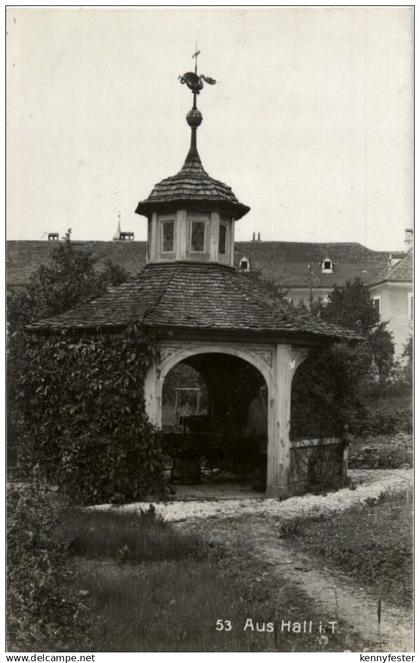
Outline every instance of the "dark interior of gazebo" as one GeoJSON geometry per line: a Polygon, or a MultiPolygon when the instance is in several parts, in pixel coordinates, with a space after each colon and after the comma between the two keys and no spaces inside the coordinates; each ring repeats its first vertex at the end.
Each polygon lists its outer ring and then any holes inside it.
{"type": "Polygon", "coordinates": [[[256,490],[265,490],[267,455],[267,391],[264,379],[257,369],[249,363],[237,357],[220,353],[211,353],[192,356],[176,365],[166,377],[163,388],[163,426],[165,449],[170,460],[171,479],[174,484],[219,484],[225,482],[232,484],[243,484],[256,490]]]}

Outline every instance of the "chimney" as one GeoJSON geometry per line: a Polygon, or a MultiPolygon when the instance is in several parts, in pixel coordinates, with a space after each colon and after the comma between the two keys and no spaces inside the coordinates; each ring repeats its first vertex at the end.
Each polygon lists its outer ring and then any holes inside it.
{"type": "Polygon", "coordinates": [[[404,240],[405,249],[407,252],[412,248],[413,244],[413,229],[411,228],[406,228],[405,231],[405,242],[404,240]]]}
{"type": "Polygon", "coordinates": [[[261,234],[262,233],[258,232],[257,241],[261,241],[261,234]]]}
{"type": "Polygon", "coordinates": [[[255,241],[256,237],[255,231],[254,233],[253,231],[252,240],[253,241],[255,241]]]}

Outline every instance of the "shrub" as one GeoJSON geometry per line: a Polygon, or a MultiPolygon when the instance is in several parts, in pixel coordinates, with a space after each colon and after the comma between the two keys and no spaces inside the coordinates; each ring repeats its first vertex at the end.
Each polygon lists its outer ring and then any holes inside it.
{"type": "Polygon", "coordinates": [[[366,439],[352,441],[349,447],[349,467],[360,469],[396,469],[404,467],[411,467],[413,462],[413,442],[411,434],[400,433],[390,436],[384,435],[369,437],[366,439]]]}
{"type": "Polygon", "coordinates": [[[81,616],[87,610],[80,597],[72,596],[71,584],[72,572],[69,563],[66,541],[57,536],[62,516],[63,504],[57,495],[40,487],[29,487],[15,487],[8,492],[7,501],[7,582],[8,648],[15,651],[42,650],[58,650],[65,646],[71,646],[70,641],[75,632],[84,631],[84,624],[81,616]]]}
{"type": "Polygon", "coordinates": [[[154,345],[140,326],[133,324],[119,334],[92,334],[76,338],[64,333],[50,337],[28,336],[26,347],[26,370],[19,378],[19,405],[22,416],[22,427],[24,446],[21,461],[29,472],[37,464],[49,481],[64,489],[75,500],[85,504],[106,501],[124,501],[163,491],[163,457],[159,432],[149,423],[145,410],[143,389],[145,376],[155,351],[154,345]]]}
{"type": "Polygon", "coordinates": [[[364,418],[353,431],[355,435],[380,435],[395,434],[400,432],[407,433],[412,432],[412,414],[410,408],[401,408],[393,410],[369,410],[364,418]]]}

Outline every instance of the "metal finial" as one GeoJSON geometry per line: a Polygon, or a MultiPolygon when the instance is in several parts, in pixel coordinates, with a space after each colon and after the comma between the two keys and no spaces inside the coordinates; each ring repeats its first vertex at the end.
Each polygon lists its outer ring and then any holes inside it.
{"type": "Polygon", "coordinates": [[[196,108],[196,95],[199,94],[203,87],[205,82],[211,85],[216,84],[216,80],[203,74],[199,75],[197,70],[198,64],[198,55],[202,52],[198,49],[197,42],[195,52],[192,57],[194,59],[195,57],[195,65],[194,72],[188,72],[184,74],[179,76],[180,84],[186,84],[192,92],[194,96],[194,108],[196,108]]]}

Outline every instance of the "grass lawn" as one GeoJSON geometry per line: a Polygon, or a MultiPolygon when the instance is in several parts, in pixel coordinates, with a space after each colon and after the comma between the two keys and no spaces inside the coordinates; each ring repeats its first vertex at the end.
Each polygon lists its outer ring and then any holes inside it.
{"type": "Polygon", "coordinates": [[[281,532],[282,538],[287,538],[305,552],[337,567],[356,579],[359,583],[372,589],[377,596],[394,605],[411,607],[413,596],[413,495],[411,490],[401,494],[389,494],[337,514],[293,521],[282,528],[281,532]]]}
{"type": "Polygon", "coordinates": [[[75,572],[76,589],[85,596],[90,615],[89,641],[80,643],[80,649],[96,651],[342,651],[346,649],[361,650],[364,645],[349,632],[301,634],[282,632],[277,627],[270,632],[268,622],[281,623],[282,617],[294,621],[324,620],[326,615],[319,615],[306,595],[286,583],[273,582],[268,568],[243,551],[227,554],[221,544],[207,543],[206,538],[165,522],[152,513],[145,514],[85,511],[80,514],[70,513],[65,527],[73,535],[71,547],[75,572]],[[217,620],[230,620],[223,623],[226,630],[216,630],[217,620]],[[244,630],[247,619],[251,619],[254,627],[244,630]]]}

